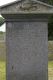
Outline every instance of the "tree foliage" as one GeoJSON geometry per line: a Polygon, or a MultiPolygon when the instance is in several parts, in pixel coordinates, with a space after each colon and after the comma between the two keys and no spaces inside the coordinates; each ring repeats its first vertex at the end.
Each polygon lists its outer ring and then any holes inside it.
{"type": "Polygon", "coordinates": [[[5,21],[3,17],[0,17],[0,27],[4,22],[5,21]]]}
{"type": "MultiPolygon", "coordinates": [[[[48,29],[48,34],[49,40],[53,40],[53,15],[49,18],[48,29]]],[[[48,3],[52,5],[53,5],[53,0],[48,0],[48,3]]]]}
{"type": "Polygon", "coordinates": [[[48,3],[52,5],[53,5],[53,0],[48,0],[48,3]]]}
{"type": "Polygon", "coordinates": [[[49,40],[53,40],[53,15],[52,15],[49,20],[48,27],[48,34],[49,40]]]}

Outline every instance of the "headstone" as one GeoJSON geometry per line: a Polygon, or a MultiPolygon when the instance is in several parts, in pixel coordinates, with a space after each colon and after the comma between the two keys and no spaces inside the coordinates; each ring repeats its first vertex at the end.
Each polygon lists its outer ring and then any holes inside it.
{"type": "Polygon", "coordinates": [[[16,1],[7,5],[3,6],[1,8],[0,7],[1,13],[6,20],[6,44],[7,50],[6,48],[7,52],[6,54],[7,60],[7,66],[6,64],[7,72],[7,80],[48,80],[48,15],[53,14],[53,6],[43,3],[39,2],[41,1],[30,0],[32,1],[22,0],[24,1],[20,0],[22,1],[16,1]]]}

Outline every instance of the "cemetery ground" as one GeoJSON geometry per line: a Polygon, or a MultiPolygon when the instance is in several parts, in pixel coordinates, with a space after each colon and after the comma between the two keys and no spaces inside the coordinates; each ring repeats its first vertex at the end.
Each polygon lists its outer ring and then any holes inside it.
{"type": "MultiPolygon", "coordinates": [[[[6,80],[6,53],[5,42],[0,42],[0,80],[6,80]]],[[[49,57],[48,68],[48,80],[53,80],[53,51],[52,53],[53,47],[53,41],[50,41],[49,44],[49,49],[50,51],[51,49],[51,53],[49,50],[49,57]]]]}
{"type": "Polygon", "coordinates": [[[0,80],[6,80],[6,53],[5,42],[0,42],[0,80]]]}

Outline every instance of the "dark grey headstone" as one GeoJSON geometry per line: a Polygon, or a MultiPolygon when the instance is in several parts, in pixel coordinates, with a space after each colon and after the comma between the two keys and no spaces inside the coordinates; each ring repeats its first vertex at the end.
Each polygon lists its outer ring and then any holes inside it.
{"type": "Polygon", "coordinates": [[[48,42],[47,38],[48,40],[47,33],[48,33],[47,28],[47,22],[29,22],[25,21],[27,22],[7,22],[7,80],[47,80],[47,74],[48,76],[47,71],[48,56],[47,52],[48,54],[48,42]]]}
{"type": "MultiPolygon", "coordinates": [[[[3,16],[5,18],[6,24],[6,44],[7,42],[6,46],[7,50],[6,48],[7,52],[7,60],[6,58],[7,62],[6,61],[7,65],[7,72],[6,70],[7,74],[7,80],[48,80],[48,26],[47,28],[48,24],[47,26],[48,22],[48,15],[49,17],[52,13],[53,15],[53,6],[46,4],[42,2],[40,2],[44,0],[38,1],[39,0],[18,0],[20,1],[16,1],[9,4],[5,5],[1,7],[0,8],[0,12],[3,16]]],[[[46,1],[48,0],[45,0],[46,1]]]]}

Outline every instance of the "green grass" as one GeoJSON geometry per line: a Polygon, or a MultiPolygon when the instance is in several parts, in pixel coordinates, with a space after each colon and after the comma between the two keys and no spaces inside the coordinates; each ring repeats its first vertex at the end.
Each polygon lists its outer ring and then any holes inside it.
{"type": "Polygon", "coordinates": [[[5,43],[4,42],[0,42],[0,59],[1,61],[5,61],[6,59],[6,50],[5,43]]]}
{"type": "Polygon", "coordinates": [[[53,80],[53,61],[49,61],[48,64],[48,80],[53,80]]]}
{"type": "Polygon", "coordinates": [[[48,67],[51,68],[53,68],[53,61],[49,61],[48,63],[48,67]]]}
{"type": "Polygon", "coordinates": [[[49,41],[48,43],[49,53],[48,58],[49,56],[49,61],[53,60],[53,41],[49,41]]]}
{"type": "Polygon", "coordinates": [[[0,61],[0,80],[6,80],[6,65],[5,61],[0,61]]]}
{"type": "Polygon", "coordinates": [[[6,50],[5,43],[4,42],[0,42],[0,80],[6,80],[6,50]]]}

